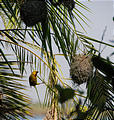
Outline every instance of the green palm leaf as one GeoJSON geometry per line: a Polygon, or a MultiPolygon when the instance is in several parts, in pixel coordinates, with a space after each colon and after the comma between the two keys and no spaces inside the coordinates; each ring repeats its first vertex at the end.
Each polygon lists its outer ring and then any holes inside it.
{"type": "Polygon", "coordinates": [[[19,82],[23,81],[21,80],[21,76],[19,74],[15,74],[11,72],[11,70],[8,66],[8,64],[10,64],[13,70],[13,62],[11,62],[9,63],[8,61],[3,63],[4,62],[0,60],[0,94],[1,92],[0,97],[0,118],[3,119],[15,119],[13,120],[19,119],[21,120],[22,118],[25,119],[27,118],[25,117],[27,114],[27,109],[29,109],[28,105],[30,102],[26,95],[22,92],[20,92],[20,90],[24,90],[25,88],[26,87],[19,82]]]}

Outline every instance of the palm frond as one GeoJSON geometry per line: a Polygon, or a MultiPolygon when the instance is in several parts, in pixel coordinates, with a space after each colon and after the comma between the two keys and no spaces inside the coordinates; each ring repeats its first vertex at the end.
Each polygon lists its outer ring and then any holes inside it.
{"type": "Polygon", "coordinates": [[[108,119],[108,118],[111,119],[113,118],[113,109],[114,111],[113,103],[113,99],[114,95],[113,97],[114,93],[113,88],[109,82],[108,83],[109,79],[109,78],[107,78],[100,73],[101,72],[96,71],[96,74],[94,78],[93,76],[93,80],[92,78],[88,86],[88,90],[87,97],[90,101],[88,109],[88,116],[90,112],[91,119],[101,119],[102,117],[102,116],[108,119]],[[108,79],[108,81],[106,80],[108,79]]]}
{"type": "Polygon", "coordinates": [[[14,119],[14,120],[18,119],[22,120],[20,119],[26,119],[27,111],[27,109],[29,109],[28,105],[30,102],[29,98],[22,92],[20,92],[21,89],[21,91],[25,90],[25,86],[20,83],[21,82],[23,81],[21,76],[17,73],[12,73],[10,67],[9,69],[8,64],[10,64],[11,68],[14,69],[15,72],[19,70],[17,69],[16,69],[12,66],[16,65],[14,63],[10,61],[11,62],[7,61],[7,63],[4,59],[4,61],[0,60],[0,118],[5,119],[14,119]]]}

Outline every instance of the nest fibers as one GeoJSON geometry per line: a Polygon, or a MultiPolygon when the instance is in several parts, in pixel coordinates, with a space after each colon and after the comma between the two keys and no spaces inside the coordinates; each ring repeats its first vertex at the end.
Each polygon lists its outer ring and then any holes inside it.
{"type": "Polygon", "coordinates": [[[75,4],[74,0],[63,0],[63,5],[68,8],[68,9],[72,11],[75,6],[75,4]]]}
{"type": "Polygon", "coordinates": [[[75,6],[75,1],[73,0],[58,0],[58,2],[54,3],[52,1],[52,0],[49,1],[54,4],[55,6],[63,4],[63,6],[69,8],[67,9],[72,11],[75,6]]]}
{"type": "Polygon", "coordinates": [[[73,82],[79,84],[77,85],[83,84],[83,83],[88,81],[93,75],[93,65],[91,60],[91,56],[90,56],[79,54],[80,55],[75,55],[72,59],[71,65],[70,68],[70,74],[73,81],[73,82]]]}
{"type": "Polygon", "coordinates": [[[21,18],[27,26],[33,26],[39,22],[42,22],[46,20],[47,14],[47,9],[46,2],[43,0],[28,0],[28,1],[21,5],[20,10],[20,16],[21,18]]]}

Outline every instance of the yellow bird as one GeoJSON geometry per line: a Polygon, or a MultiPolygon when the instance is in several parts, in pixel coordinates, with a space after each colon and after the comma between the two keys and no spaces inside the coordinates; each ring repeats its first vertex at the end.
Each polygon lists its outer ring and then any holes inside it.
{"type": "Polygon", "coordinates": [[[36,78],[38,71],[33,71],[29,77],[29,82],[30,86],[33,86],[38,85],[37,80],[37,76],[36,78]]]}
{"type": "Polygon", "coordinates": [[[37,88],[36,89],[36,85],[39,85],[41,83],[37,83],[37,76],[36,78],[38,71],[33,71],[29,77],[29,82],[30,86],[34,86],[35,89],[37,94],[40,105],[41,105],[40,99],[37,88]]]}

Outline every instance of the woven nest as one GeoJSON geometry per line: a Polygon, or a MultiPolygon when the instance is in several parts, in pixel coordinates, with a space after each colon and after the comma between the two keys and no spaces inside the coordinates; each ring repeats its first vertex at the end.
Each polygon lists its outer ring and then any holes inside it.
{"type": "Polygon", "coordinates": [[[68,10],[72,11],[75,6],[75,1],[73,0],[58,0],[58,2],[53,2],[52,0],[48,0],[55,6],[60,6],[61,4],[65,7],[69,9],[68,10]]]}
{"type": "Polygon", "coordinates": [[[75,4],[74,0],[63,0],[63,5],[69,9],[69,10],[73,10],[74,6],[75,8],[75,4]]]}
{"type": "Polygon", "coordinates": [[[93,75],[93,65],[91,59],[91,57],[89,56],[84,55],[80,54],[82,55],[78,54],[80,55],[75,55],[72,59],[71,65],[70,68],[70,74],[73,81],[73,82],[78,84],[79,85],[84,83],[85,82],[89,81],[89,80],[93,75]]]}
{"type": "Polygon", "coordinates": [[[27,26],[33,26],[39,22],[42,22],[46,20],[47,14],[47,9],[46,2],[41,0],[31,0],[33,1],[28,1],[21,5],[20,10],[20,16],[21,18],[27,26]]]}

